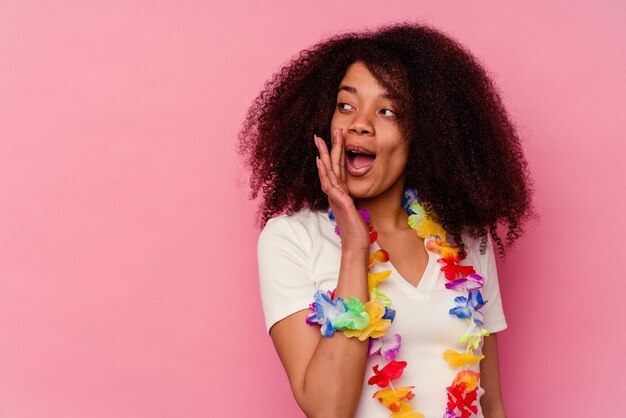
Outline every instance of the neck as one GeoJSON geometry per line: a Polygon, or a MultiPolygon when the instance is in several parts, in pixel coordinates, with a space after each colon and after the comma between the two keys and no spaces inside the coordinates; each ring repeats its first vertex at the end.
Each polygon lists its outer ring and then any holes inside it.
{"type": "Polygon", "coordinates": [[[370,212],[371,221],[375,228],[380,233],[385,234],[408,227],[407,221],[408,215],[406,211],[401,207],[401,202],[404,191],[404,180],[397,182],[390,188],[380,195],[373,198],[361,199],[355,199],[355,203],[358,209],[367,210],[370,212]]]}

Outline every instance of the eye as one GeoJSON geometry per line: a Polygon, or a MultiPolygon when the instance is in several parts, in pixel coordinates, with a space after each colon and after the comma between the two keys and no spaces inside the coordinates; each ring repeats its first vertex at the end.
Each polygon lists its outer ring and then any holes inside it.
{"type": "Polygon", "coordinates": [[[353,110],[354,108],[353,106],[347,103],[341,102],[337,104],[337,108],[340,110],[353,110]]]}
{"type": "Polygon", "coordinates": [[[382,109],[380,112],[385,116],[391,117],[396,116],[396,113],[393,111],[389,109],[382,109]]]}

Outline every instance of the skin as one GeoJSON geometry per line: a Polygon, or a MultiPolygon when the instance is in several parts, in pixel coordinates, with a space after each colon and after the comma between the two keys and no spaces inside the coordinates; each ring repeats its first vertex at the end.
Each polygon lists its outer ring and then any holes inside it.
{"type": "MultiPolygon", "coordinates": [[[[336,108],[331,122],[332,146],[330,153],[323,141],[315,136],[314,140],[321,156],[316,161],[322,189],[327,195],[342,235],[342,253],[336,295],[345,298],[352,295],[363,301],[368,300],[367,277],[367,262],[370,246],[368,229],[357,209],[370,210],[371,220],[379,234],[378,243],[394,255],[394,265],[405,279],[414,285],[418,283],[426,267],[428,257],[422,241],[407,224],[407,214],[400,206],[405,180],[404,172],[408,156],[408,144],[403,137],[396,119],[394,101],[362,63],[356,62],[349,67],[340,85],[336,108]],[[346,167],[345,147],[351,145],[362,146],[376,154],[372,169],[363,176],[351,176],[346,167]]],[[[365,373],[368,342],[345,337],[339,332],[328,338],[322,338],[317,327],[302,326],[310,310],[306,309],[295,313],[275,324],[269,332],[288,377],[295,399],[307,417],[341,418],[353,417],[359,400],[365,373]]],[[[485,341],[486,357],[481,363],[481,382],[490,395],[480,403],[489,413],[488,418],[504,418],[499,386],[496,339],[493,335],[493,343],[485,341]]]]}
{"type": "Polygon", "coordinates": [[[381,87],[364,64],[357,62],[349,67],[340,85],[337,97],[337,105],[331,121],[331,131],[338,128],[345,132],[343,146],[361,146],[376,154],[373,169],[364,176],[356,177],[349,174],[345,177],[349,194],[358,201],[379,198],[389,199],[385,196],[379,196],[389,191],[397,191],[404,182],[404,172],[407,162],[409,145],[401,133],[396,114],[396,105],[385,89],[381,87]]]}
{"type": "Polygon", "coordinates": [[[502,398],[500,382],[499,361],[498,355],[497,334],[494,333],[489,336],[484,338],[482,350],[485,357],[480,363],[480,373],[481,371],[480,383],[485,391],[484,395],[480,399],[481,408],[486,418],[506,418],[506,415],[502,398]]]}

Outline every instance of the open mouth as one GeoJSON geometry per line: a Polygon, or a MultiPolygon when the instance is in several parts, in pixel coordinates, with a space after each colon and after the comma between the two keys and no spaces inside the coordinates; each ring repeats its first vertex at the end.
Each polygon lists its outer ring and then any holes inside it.
{"type": "Polygon", "coordinates": [[[373,166],[374,161],[376,157],[374,153],[362,147],[352,146],[346,146],[346,168],[349,173],[354,176],[364,176],[373,166]]]}

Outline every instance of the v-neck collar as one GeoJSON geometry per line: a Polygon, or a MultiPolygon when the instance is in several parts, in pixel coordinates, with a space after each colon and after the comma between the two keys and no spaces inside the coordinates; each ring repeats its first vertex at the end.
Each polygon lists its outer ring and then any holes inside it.
{"type": "MultiPolygon", "coordinates": [[[[434,277],[433,271],[437,266],[437,256],[426,248],[426,243],[432,238],[429,234],[424,241],[424,246],[428,255],[428,260],[427,265],[416,287],[406,279],[402,275],[391,262],[392,254],[390,254],[390,259],[385,263],[379,265],[383,269],[387,269],[392,271],[392,277],[397,278],[396,282],[406,293],[411,294],[422,293],[431,291],[437,280],[432,278],[434,277]]],[[[372,244],[373,249],[372,252],[373,252],[381,248],[377,241],[372,244]]]]}

